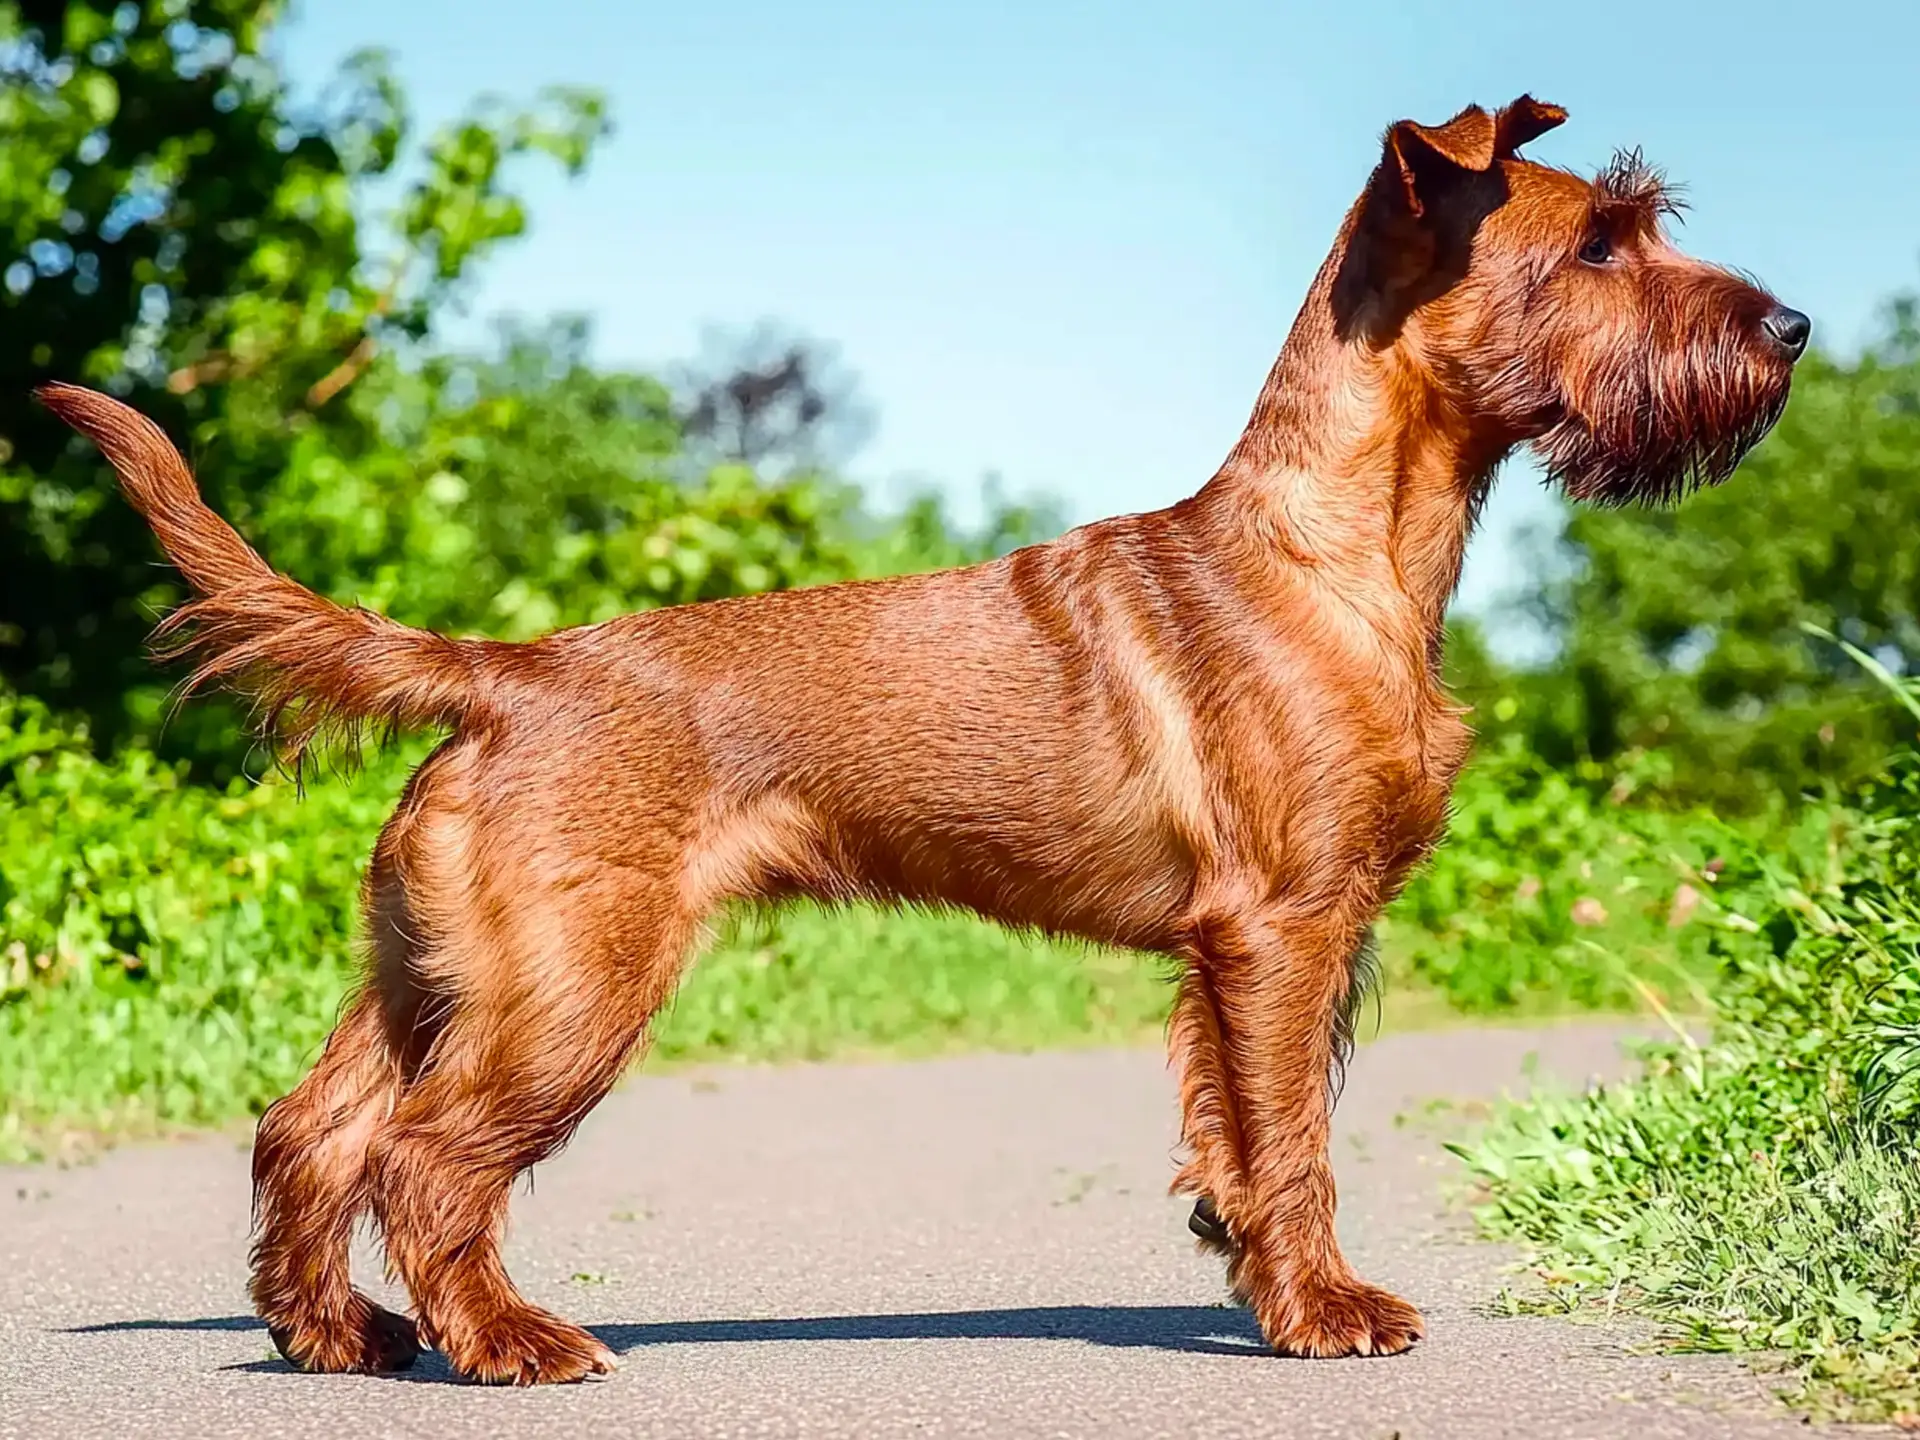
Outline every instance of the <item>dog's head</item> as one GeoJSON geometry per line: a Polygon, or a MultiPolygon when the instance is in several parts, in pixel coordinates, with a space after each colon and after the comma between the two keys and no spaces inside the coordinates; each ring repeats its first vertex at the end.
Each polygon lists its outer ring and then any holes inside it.
{"type": "Polygon", "coordinates": [[[1749,279],[1682,254],[1670,241],[1664,223],[1678,213],[1677,199],[1636,153],[1622,155],[1593,179],[1521,158],[1520,146],[1564,122],[1562,109],[1522,97],[1494,114],[1472,106],[1437,128],[1401,121],[1385,135],[1382,158],[1350,218],[1331,293],[1337,327],[1349,342],[1400,347],[1494,449],[1526,442],[1572,497],[1606,502],[1672,499],[1694,485],[1722,481],[1781,415],[1811,324],[1749,279]]]}

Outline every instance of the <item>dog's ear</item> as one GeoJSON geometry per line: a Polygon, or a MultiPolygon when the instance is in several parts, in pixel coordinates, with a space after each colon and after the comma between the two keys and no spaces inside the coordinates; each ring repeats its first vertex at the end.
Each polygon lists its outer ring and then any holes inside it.
{"type": "Polygon", "coordinates": [[[1443,258],[1440,221],[1452,198],[1463,193],[1495,166],[1498,136],[1495,118],[1479,106],[1468,106],[1442,125],[1429,127],[1407,119],[1392,125],[1384,135],[1382,154],[1359,205],[1336,280],[1333,301],[1343,336],[1357,325],[1380,332],[1393,330],[1437,271],[1443,258]]]}
{"type": "Polygon", "coordinates": [[[1486,171],[1495,161],[1497,133],[1495,120],[1478,106],[1469,106],[1442,125],[1432,128],[1407,119],[1396,123],[1386,133],[1378,179],[1380,183],[1377,199],[1402,207],[1411,217],[1418,218],[1465,174],[1486,171]]]}
{"type": "Polygon", "coordinates": [[[1538,101],[1529,95],[1522,95],[1496,113],[1494,122],[1496,134],[1495,145],[1496,158],[1515,159],[1519,147],[1564,123],[1568,112],[1561,106],[1538,101]]]}

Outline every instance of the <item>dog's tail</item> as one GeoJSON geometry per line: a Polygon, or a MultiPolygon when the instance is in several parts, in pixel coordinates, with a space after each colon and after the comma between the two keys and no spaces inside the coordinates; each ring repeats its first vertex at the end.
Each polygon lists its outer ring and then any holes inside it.
{"type": "Polygon", "coordinates": [[[151,527],[166,554],[198,595],[164,619],[154,633],[155,649],[162,659],[187,659],[194,665],[184,690],[220,683],[256,700],[267,732],[277,735],[295,758],[323,729],[356,738],[363,722],[382,722],[390,729],[460,725],[486,706],[486,660],[493,643],[458,640],[406,626],[366,609],[338,605],[275,571],[233,528],[206,505],[184,458],[158,426],[126,405],[83,387],[48,383],[34,393],[53,413],[90,439],[110,462],[129,501],[151,527]]]}

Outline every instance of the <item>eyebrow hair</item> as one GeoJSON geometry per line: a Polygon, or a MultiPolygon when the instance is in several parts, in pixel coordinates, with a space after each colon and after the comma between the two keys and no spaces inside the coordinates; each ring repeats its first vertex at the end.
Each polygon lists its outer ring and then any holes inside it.
{"type": "Polygon", "coordinates": [[[1685,209],[1685,199],[1679,187],[1669,184],[1662,172],[1648,163],[1638,148],[1617,152],[1592,182],[1596,217],[1630,222],[1647,230],[1657,229],[1663,218],[1681,218],[1685,209]]]}

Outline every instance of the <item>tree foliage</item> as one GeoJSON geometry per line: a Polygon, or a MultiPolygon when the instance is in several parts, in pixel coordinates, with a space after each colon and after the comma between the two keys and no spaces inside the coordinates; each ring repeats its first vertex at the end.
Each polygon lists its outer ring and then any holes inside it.
{"type": "Polygon", "coordinates": [[[1533,675],[1500,675],[1476,649],[1454,662],[1488,729],[1520,729],[1536,751],[1557,765],[1651,750],[1663,756],[1674,793],[1744,810],[1856,777],[1875,765],[1911,726],[1840,648],[1807,632],[1809,624],[1831,631],[1901,672],[1920,664],[1920,457],[1920,330],[1911,300],[1893,304],[1883,338],[1852,362],[1813,352],[1802,362],[1783,421],[1727,483],[1673,507],[1571,510],[1561,536],[1563,578],[1539,585],[1529,603],[1561,642],[1557,659],[1533,675]]]}
{"type": "Polygon", "coordinates": [[[30,386],[51,376],[104,385],[158,416],[199,452],[212,502],[248,530],[274,505],[274,486],[298,456],[310,467],[321,451],[355,454],[367,446],[366,410],[341,403],[364,373],[422,343],[487,251],[525,228],[525,212],[510,182],[515,160],[535,153],[577,170],[606,126],[598,99],[557,89],[523,111],[488,104],[414,148],[402,95],[383,56],[369,51],[349,59],[318,108],[297,108],[263,48],[277,8],[263,0],[74,1],[65,5],[0,5],[0,126],[9,142],[0,179],[0,491],[0,673],[62,706],[87,712],[102,740],[117,742],[151,724],[157,702],[139,648],[152,616],[176,594],[138,520],[116,499],[105,467],[29,401],[30,386]],[[367,185],[407,157],[409,178],[391,215],[370,227],[359,213],[367,185]]]}
{"type": "MultiPolygon", "coordinates": [[[[323,592],[421,624],[519,638],[640,607],[970,559],[1034,536],[1050,515],[1004,508],[979,536],[960,535],[931,501],[891,524],[878,521],[820,465],[859,435],[864,413],[851,382],[822,347],[763,328],[706,367],[691,399],[650,377],[595,368],[583,320],[507,328],[488,354],[452,353],[438,333],[490,252],[525,230],[517,166],[533,158],[578,172],[609,124],[596,95],[555,87],[524,109],[488,100],[423,142],[415,141],[399,81],[377,51],[349,58],[317,106],[298,107],[264,50],[276,8],[264,0],[182,0],[25,6],[0,0],[0,123],[10,138],[0,204],[0,679],[84,718],[103,749],[155,737],[166,717],[166,684],[141,654],[152,619],[182,595],[97,455],[29,402],[30,387],[51,376],[102,385],[154,415],[190,446],[207,498],[282,569],[323,592]]],[[[195,706],[170,724],[165,744],[217,779],[236,764],[233,715],[195,706]]]]}
{"type": "Polygon", "coordinates": [[[860,397],[858,383],[827,346],[764,321],[744,333],[722,332],[709,336],[704,357],[680,368],[677,387],[684,393],[679,414],[692,458],[748,466],[761,473],[784,476],[813,471],[829,471],[849,460],[869,436],[875,419],[860,397]]]}

